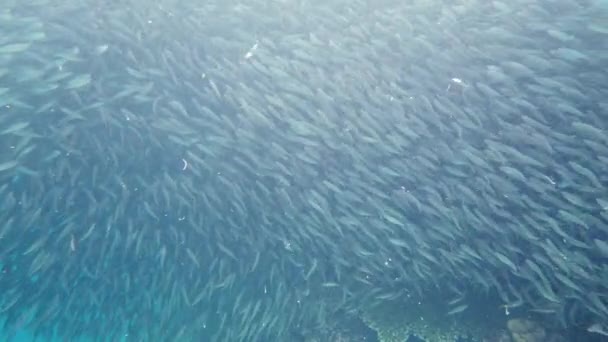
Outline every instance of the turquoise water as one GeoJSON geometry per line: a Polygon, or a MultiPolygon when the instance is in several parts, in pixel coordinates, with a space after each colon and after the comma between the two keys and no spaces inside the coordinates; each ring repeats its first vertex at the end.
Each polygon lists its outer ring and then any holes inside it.
{"type": "MultiPolygon", "coordinates": [[[[36,337],[35,334],[25,329],[20,329],[13,333],[14,334],[9,334],[5,331],[0,332],[0,341],[5,342],[65,342],[67,341],[56,336],[52,338],[48,338],[36,337]]],[[[95,341],[93,338],[79,337],[70,341],[75,342],[91,342],[95,341]]],[[[129,341],[127,335],[121,339],[115,342],[124,342],[129,341]]],[[[5,322],[5,318],[0,318],[0,326],[3,326],[5,322]]]]}
{"type": "MultiPolygon", "coordinates": [[[[87,335],[95,341],[273,342],[332,341],[347,335],[374,341],[389,330],[435,334],[492,333],[528,328],[556,336],[589,331],[600,336],[608,335],[608,205],[608,66],[606,0],[507,1],[463,0],[210,0],[206,1],[90,0],[3,0],[0,9],[0,313],[6,315],[8,329],[26,328],[70,342],[87,335]],[[384,327],[394,319],[398,327],[384,327]]],[[[0,336],[0,342],[36,338],[22,330],[0,336]]]]}
{"type": "MultiPolygon", "coordinates": [[[[10,335],[5,331],[0,332],[0,341],[13,342],[64,342],[60,339],[55,337],[51,339],[45,338],[36,338],[33,333],[23,329],[18,329],[14,334],[10,335]]],[[[0,326],[3,326],[5,322],[5,318],[0,318],[0,326]]],[[[88,342],[90,341],[85,339],[81,339],[76,342],[88,342]]]]}

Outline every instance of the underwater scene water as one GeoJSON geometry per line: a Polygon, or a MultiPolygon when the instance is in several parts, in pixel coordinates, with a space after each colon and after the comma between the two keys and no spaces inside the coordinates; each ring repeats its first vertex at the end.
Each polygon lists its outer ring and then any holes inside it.
{"type": "Polygon", "coordinates": [[[3,0],[0,7],[0,341],[107,341],[396,342],[413,341],[530,342],[608,341],[608,0],[489,0],[184,0],[31,1],[3,0]]]}

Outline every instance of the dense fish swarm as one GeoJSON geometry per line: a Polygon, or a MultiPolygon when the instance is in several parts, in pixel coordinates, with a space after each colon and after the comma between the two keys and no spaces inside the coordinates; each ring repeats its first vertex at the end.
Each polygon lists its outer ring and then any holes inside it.
{"type": "Polygon", "coordinates": [[[567,327],[582,327],[599,336],[608,334],[608,35],[608,3],[599,0],[431,1],[364,0],[202,1],[7,1],[0,7],[0,314],[10,334],[25,326],[39,336],[59,335],[66,342],[85,335],[104,342],[126,337],[131,341],[296,341],[294,335],[327,328],[330,315],[341,311],[353,316],[381,302],[421,298],[433,287],[452,298],[445,315],[453,318],[470,309],[462,299],[475,293],[494,293],[501,303],[497,314],[536,313],[567,327]]]}

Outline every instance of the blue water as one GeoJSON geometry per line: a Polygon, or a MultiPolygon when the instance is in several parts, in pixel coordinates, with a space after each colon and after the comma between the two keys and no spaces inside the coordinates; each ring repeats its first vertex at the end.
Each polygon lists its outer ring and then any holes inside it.
{"type": "MultiPolygon", "coordinates": [[[[5,342],[65,342],[65,341],[56,336],[50,339],[46,338],[37,337],[31,332],[25,329],[20,329],[15,332],[12,335],[5,331],[0,331],[0,341],[5,342]]],[[[71,341],[74,342],[92,342],[95,340],[91,338],[81,337],[71,341]]],[[[115,342],[124,342],[128,341],[128,336],[124,336],[121,340],[115,342]]],[[[5,318],[0,318],[0,325],[3,325],[5,321],[5,318]]]]}

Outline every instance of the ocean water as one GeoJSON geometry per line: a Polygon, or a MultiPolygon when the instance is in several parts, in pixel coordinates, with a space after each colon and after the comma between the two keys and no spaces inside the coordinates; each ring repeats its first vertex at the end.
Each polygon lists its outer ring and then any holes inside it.
{"type": "Polygon", "coordinates": [[[287,0],[265,1],[65,1],[60,4],[45,0],[26,2],[7,0],[0,9],[0,341],[331,341],[529,341],[604,341],[608,336],[608,84],[608,9],[603,1],[397,1],[287,0]]]}

